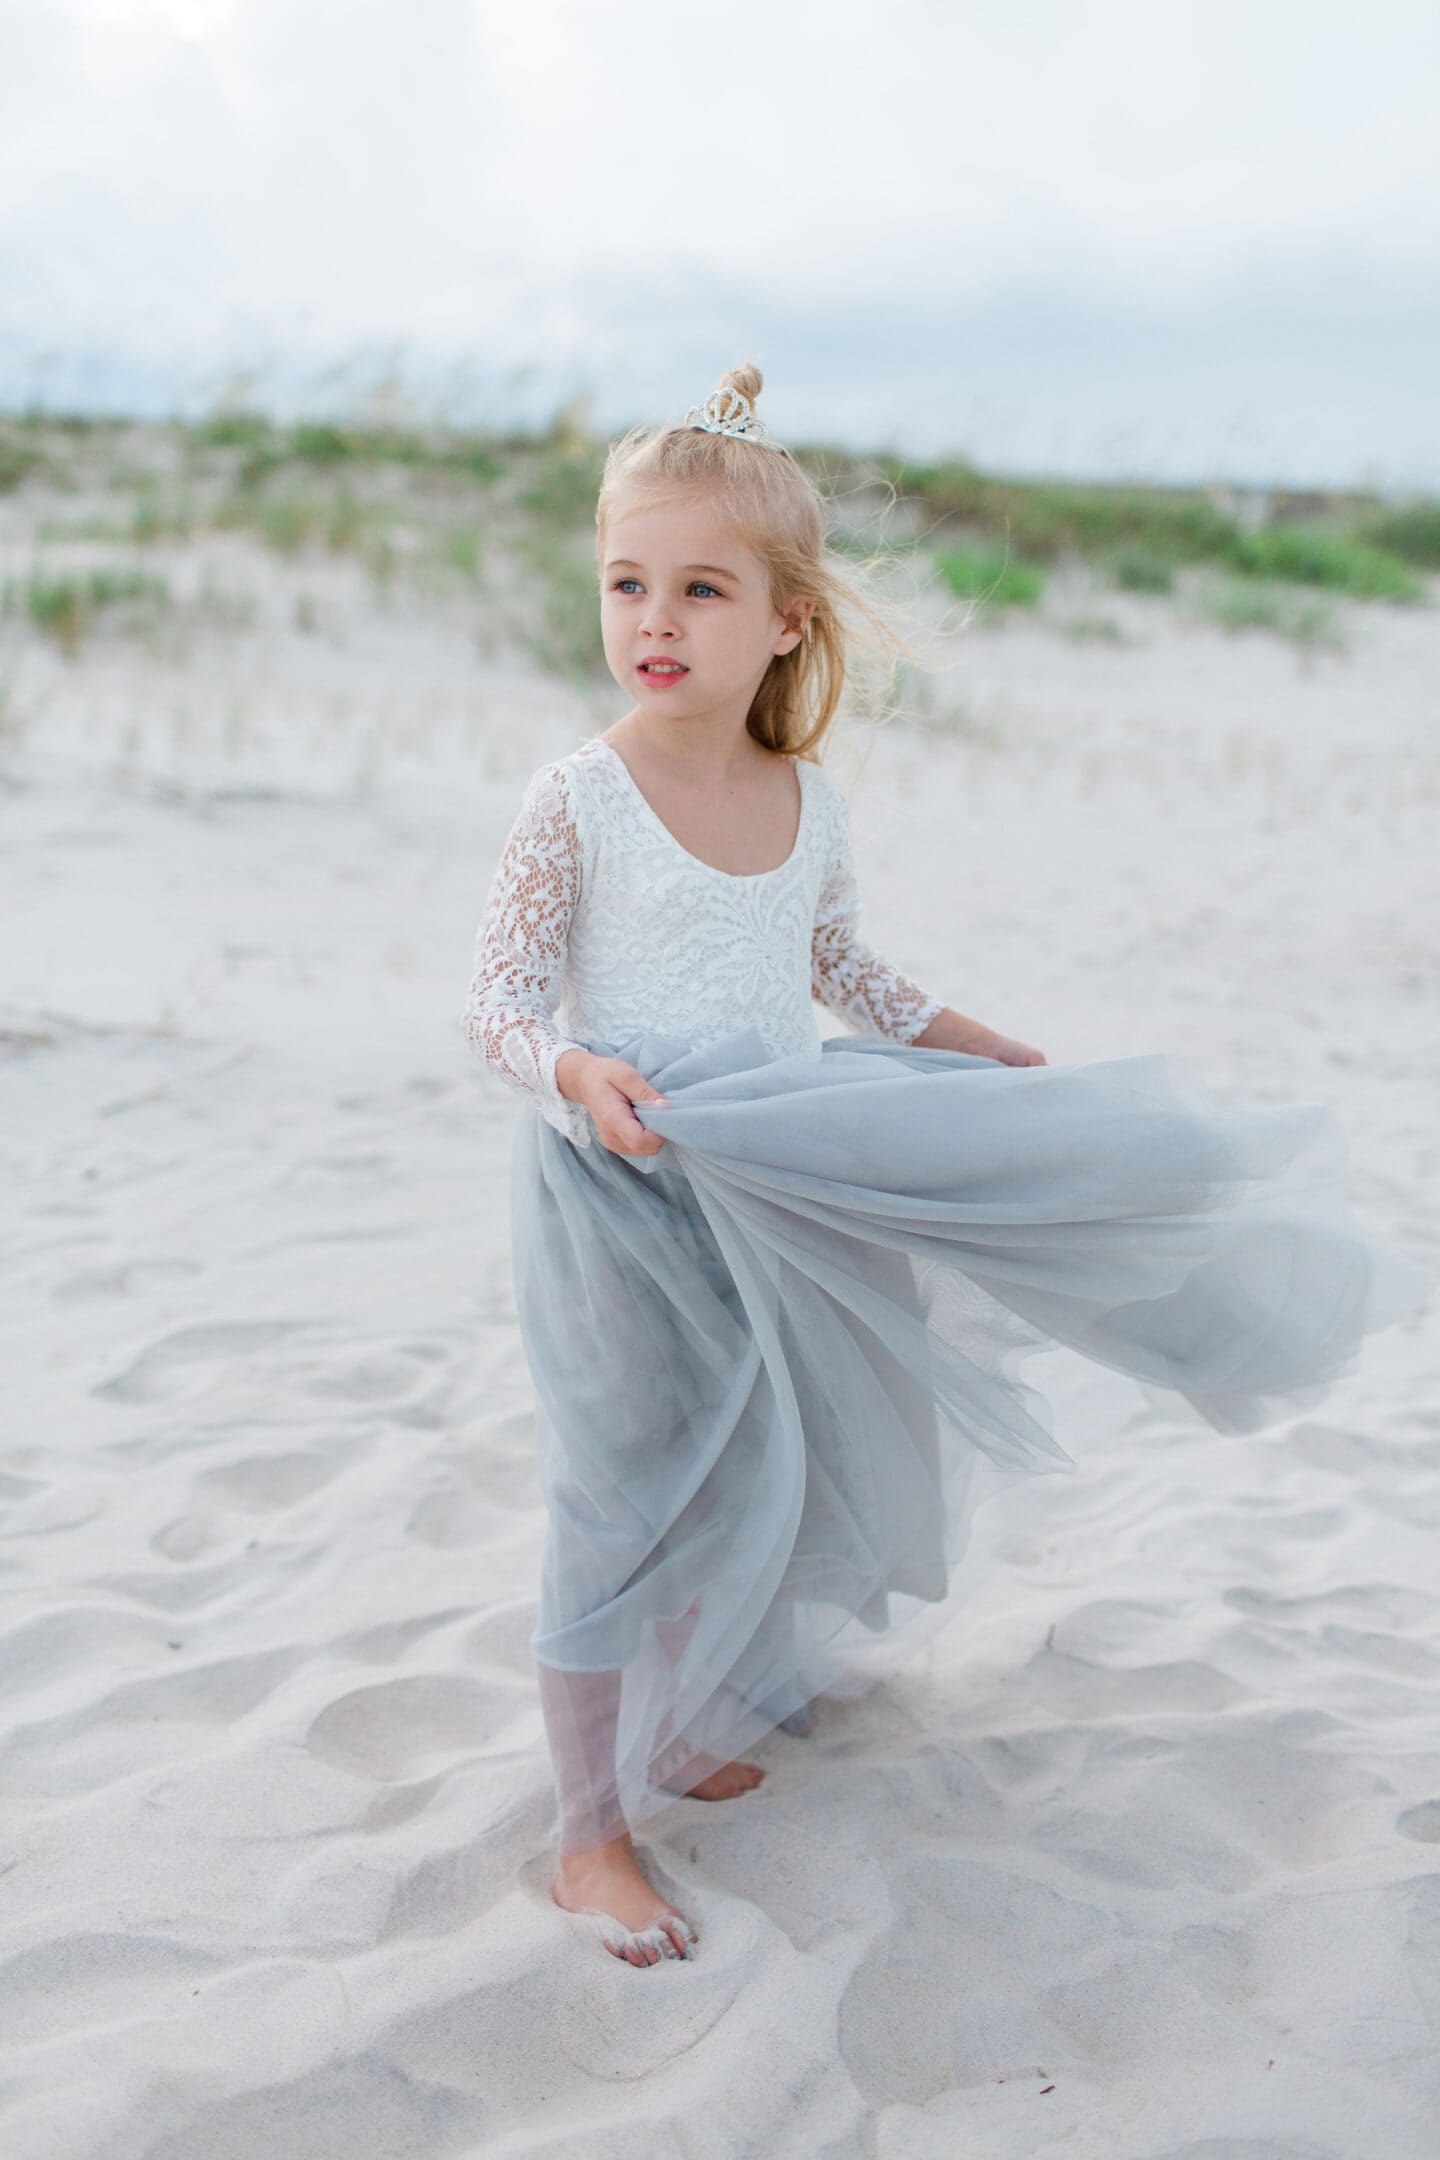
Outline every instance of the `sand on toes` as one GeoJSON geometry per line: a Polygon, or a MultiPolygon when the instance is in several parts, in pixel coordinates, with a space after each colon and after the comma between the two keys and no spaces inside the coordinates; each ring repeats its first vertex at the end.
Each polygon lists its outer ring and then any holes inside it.
{"type": "Polygon", "coordinates": [[[552,1880],[551,1895],[556,1906],[597,1933],[610,1953],[638,1967],[659,1962],[663,1958],[686,1958],[699,1936],[690,1922],[672,1909],[648,1882],[636,1861],[630,1859],[583,1871],[583,1880],[566,1880],[564,1864],[552,1880]]]}

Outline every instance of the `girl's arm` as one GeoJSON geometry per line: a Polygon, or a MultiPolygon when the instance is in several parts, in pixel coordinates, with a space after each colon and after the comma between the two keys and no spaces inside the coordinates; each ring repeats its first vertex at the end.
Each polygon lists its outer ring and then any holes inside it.
{"type": "Polygon", "coordinates": [[[945,1007],[876,953],[860,936],[858,927],[859,897],[849,826],[847,803],[835,790],[830,864],[820,893],[812,941],[812,993],[825,1008],[848,1021],[859,1033],[880,1035],[911,1044],[945,1007]]]}
{"type": "Polygon", "coordinates": [[[824,1007],[850,1022],[859,1032],[880,1035],[918,1047],[958,1051],[1016,1064],[1045,1062],[1041,1053],[1005,1037],[931,996],[878,954],[860,937],[858,927],[859,898],[848,819],[848,805],[837,795],[834,853],[819,899],[812,943],[812,992],[824,1007]]]}
{"type": "Polygon", "coordinates": [[[551,1018],[559,1002],[569,926],[580,894],[582,852],[569,777],[563,765],[550,765],[532,776],[494,874],[476,935],[474,966],[464,1012],[467,1039],[489,1069],[530,1096],[546,1119],[579,1146],[591,1144],[590,1116],[584,1106],[561,1095],[555,1076],[556,1061],[568,1050],[585,1048],[557,1031],[551,1018]]]}

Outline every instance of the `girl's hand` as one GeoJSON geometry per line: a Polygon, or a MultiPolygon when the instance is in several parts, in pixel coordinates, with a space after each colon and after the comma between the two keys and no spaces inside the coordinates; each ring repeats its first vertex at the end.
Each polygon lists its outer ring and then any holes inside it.
{"type": "MultiPolygon", "coordinates": [[[[636,1068],[623,1060],[584,1053],[586,1061],[566,1092],[589,1108],[599,1138],[610,1150],[624,1154],[654,1155],[665,1145],[662,1137],[646,1128],[633,1114],[631,1104],[638,1102],[665,1103],[665,1099],[636,1068]]],[[[563,1064],[572,1053],[567,1053],[556,1065],[563,1064]]]]}
{"type": "Polygon", "coordinates": [[[1015,1039],[993,1034],[980,1048],[980,1053],[1008,1065],[1022,1067],[1046,1065],[1047,1060],[1040,1050],[1015,1039]]]}
{"type": "Polygon", "coordinates": [[[988,1058],[1011,1066],[1037,1066],[1047,1064],[1043,1052],[1024,1042],[1004,1036],[980,1021],[946,1006],[914,1040],[914,1047],[943,1049],[988,1058]]]}

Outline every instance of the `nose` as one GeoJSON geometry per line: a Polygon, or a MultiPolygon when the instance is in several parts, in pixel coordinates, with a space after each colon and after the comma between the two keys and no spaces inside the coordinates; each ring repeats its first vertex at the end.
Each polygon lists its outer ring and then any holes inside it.
{"type": "Polygon", "coordinates": [[[657,636],[672,638],[679,633],[673,616],[664,603],[653,597],[650,605],[644,612],[641,623],[642,634],[648,637],[657,636]]]}

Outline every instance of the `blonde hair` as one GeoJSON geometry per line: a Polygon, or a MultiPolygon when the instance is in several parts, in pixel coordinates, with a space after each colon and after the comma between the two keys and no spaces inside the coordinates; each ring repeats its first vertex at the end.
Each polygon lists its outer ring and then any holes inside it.
{"type": "MultiPolygon", "coordinates": [[[[662,496],[692,491],[705,494],[767,568],[775,612],[785,616],[804,600],[814,604],[805,632],[793,650],[772,657],[747,714],[747,730],[763,747],[812,760],[836,713],[851,669],[850,649],[858,641],[888,654],[888,681],[893,686],[897,661],[915,658],[906,642],[829,555],[829,506],[810,475],[788,449],[680,424],[661,429],[633,428],[609,448],[596,504],[597,556],[603,560],[607,520],[621,497],[633,491],[662,496]]],[[[718,389],[732,389],[753,402],[764,385],[759,368],[747,362],[723,375],[718,389]]]]}

